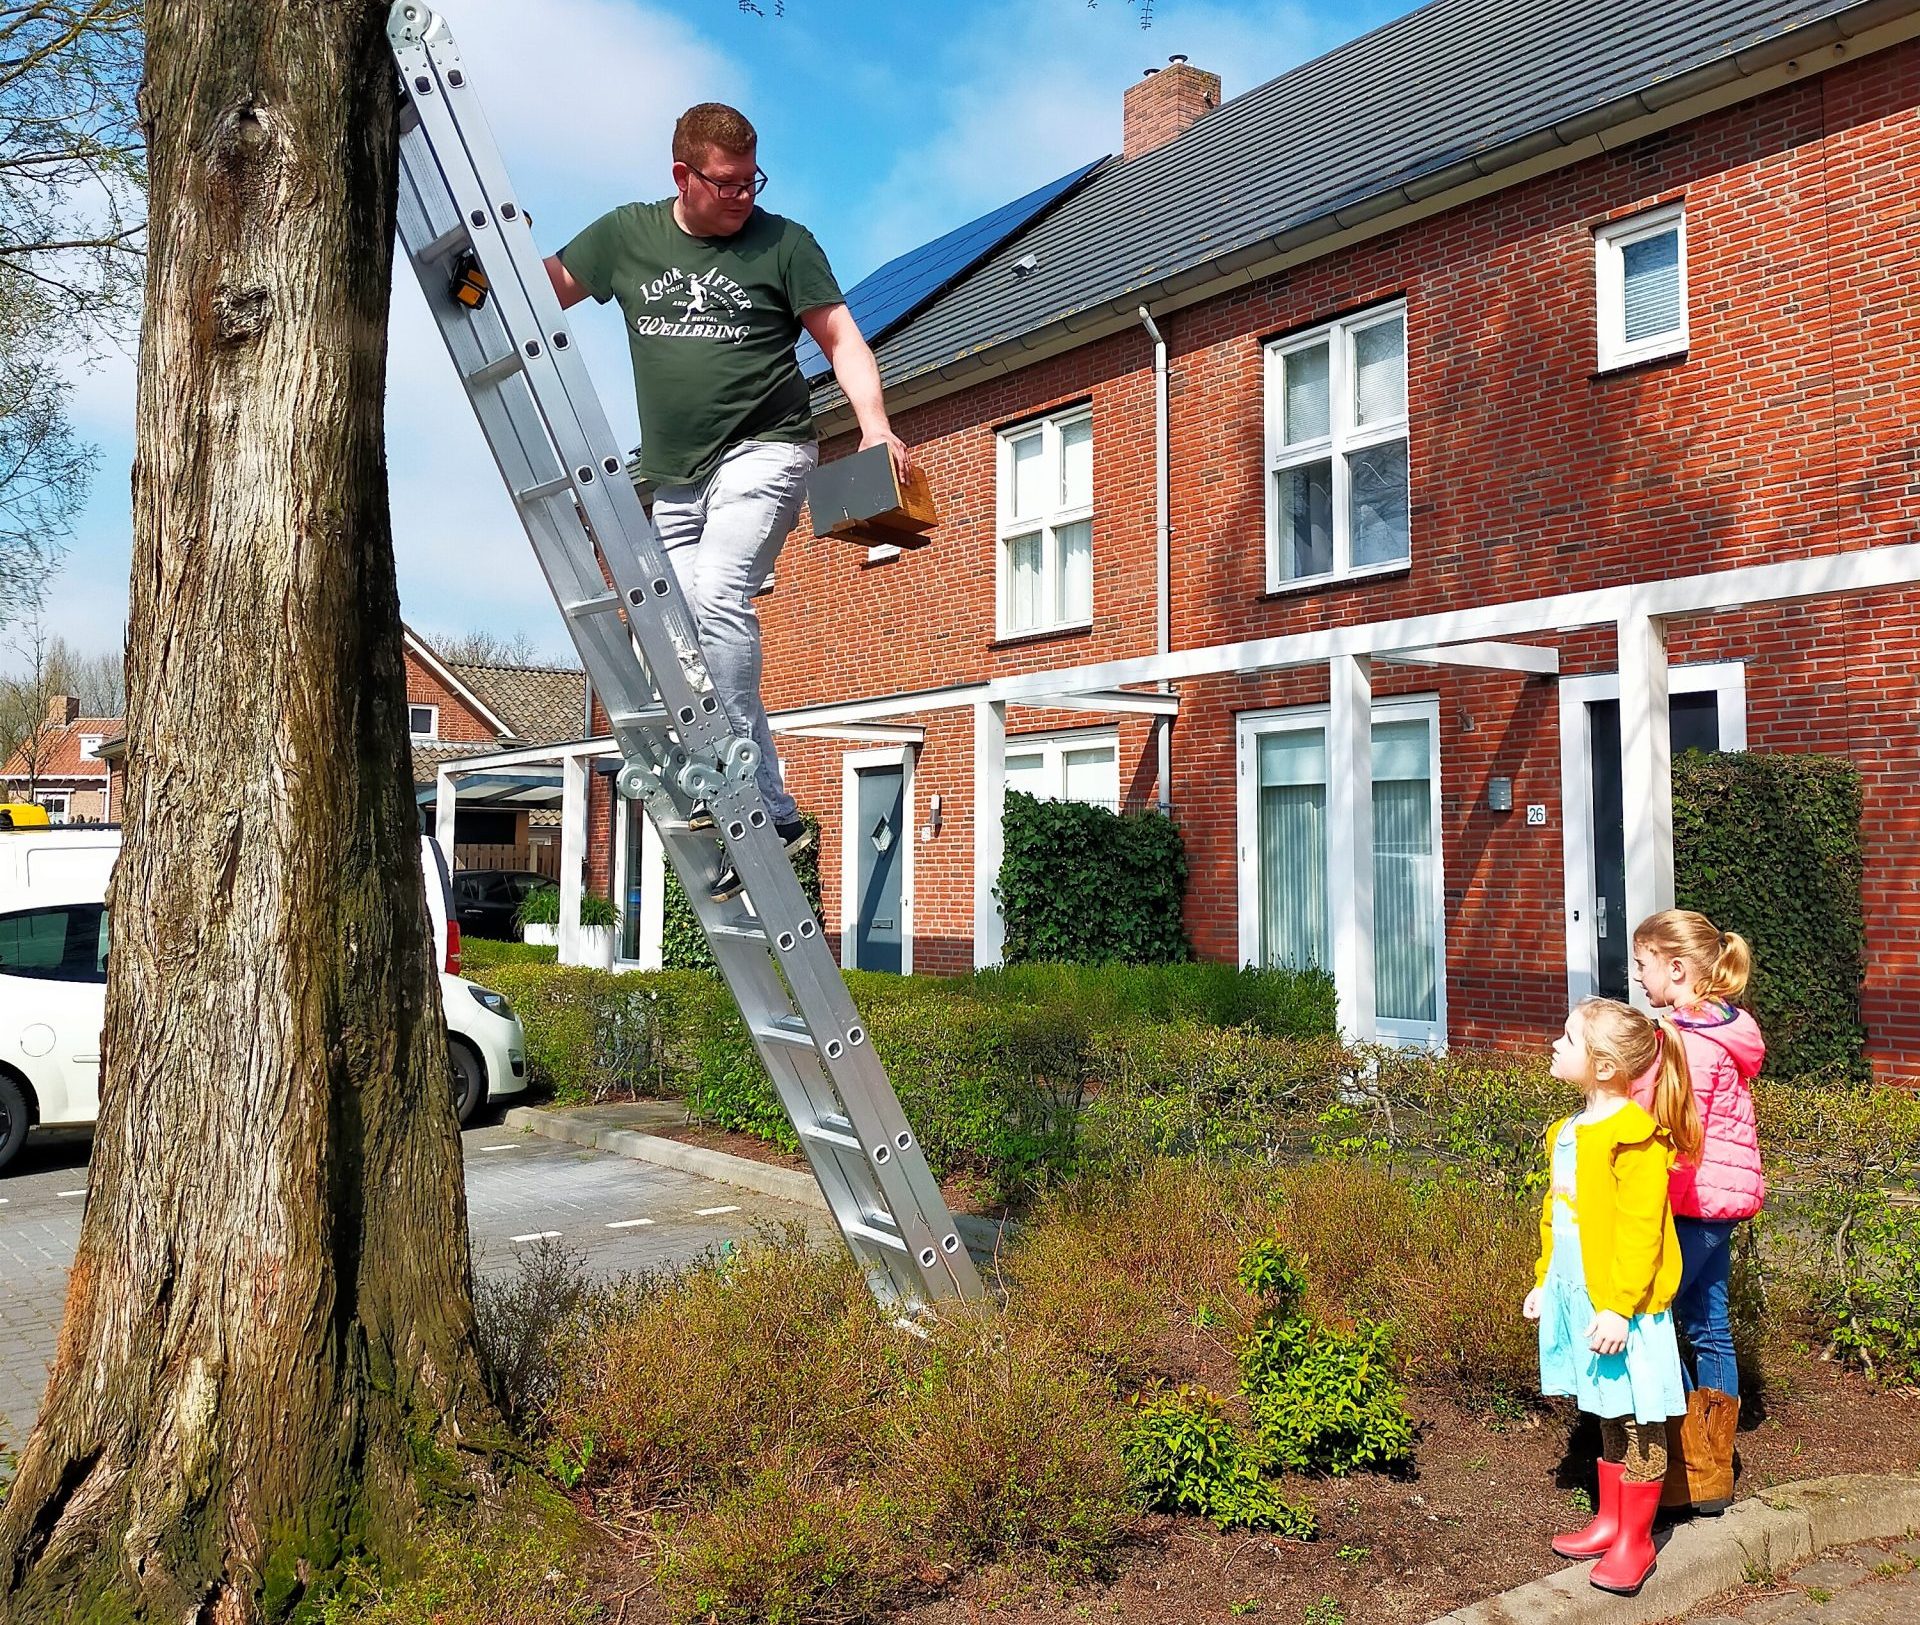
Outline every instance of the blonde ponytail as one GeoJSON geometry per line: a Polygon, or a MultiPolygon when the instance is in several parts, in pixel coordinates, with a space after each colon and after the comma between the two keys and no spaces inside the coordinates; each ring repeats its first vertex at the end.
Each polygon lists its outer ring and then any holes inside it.
{"type": "Polygon", "coordinates": [[[1657,1070],[1651,1113],[1668,1134],[1681,1161],[1697,1164],[1704,1142],[1704,1128],[1693,1090],[1681,1032],[1663,1015],[1655,1020],[1658,1047],[1657,1070]]]}

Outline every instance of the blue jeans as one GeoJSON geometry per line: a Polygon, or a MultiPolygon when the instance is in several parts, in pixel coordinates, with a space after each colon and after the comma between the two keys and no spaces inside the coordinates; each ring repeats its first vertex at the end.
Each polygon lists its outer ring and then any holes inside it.
{"type": "Polygon", "coordinates": [[[1675,1215],[1674,1221],[1683,1261],[1681,1284],[1671,1309],[1695,1362],[1695,1386],[1715,1389],[1737,1398],[1739,1389],[1728,1302],[1732,1234],[1738,1221],[1708,1221],[1675,1215]]]}

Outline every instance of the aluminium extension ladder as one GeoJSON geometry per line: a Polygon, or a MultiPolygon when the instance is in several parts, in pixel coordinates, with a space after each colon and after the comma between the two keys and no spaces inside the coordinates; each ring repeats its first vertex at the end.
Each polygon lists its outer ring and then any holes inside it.
{"type": "Polygon", "coordinates": [[[909,1314],[948,1298],[979,1296],[982,1285],[870,1041],[756,787],[757,745],[735,735],[703,661],[692,613],[635,491],[503,167],[446,21],[419,0],[395,0],[387,30],[402,82],[398,233],[433,315],[624,757],[618,792],[644,806],[683,885],[848,1246],[882,1304],[909,1314]],[[752,903],[710,901],[719,837],[752,903]],[[700,802],[712,810],[715,830],[690,832],[687,820],[700,802]]]}

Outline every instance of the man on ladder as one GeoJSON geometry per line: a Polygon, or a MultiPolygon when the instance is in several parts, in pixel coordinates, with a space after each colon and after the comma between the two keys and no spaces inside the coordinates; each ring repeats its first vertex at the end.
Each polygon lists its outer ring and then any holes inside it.
{"type": "MultiPolygon", "coordinates": [[[[793,351],[803,326],[827,357],[861,427],[861,449],[885,443],[903,477],[911,458],[887,420],[878,368],[816,240],[802,225],[757,207],[768,178],[757,164],[757,134],[741,112],[706,102],[688,110],[677,123],[671,148],[676,196],[658,203],[629,203],[594,221],[545,264],[560,305],[617,298],[626,320],[642,429],[640,478],[653,488],[653,522],[697,621],[706,661],[733,727],[759,744],[758,787],[790,855],[812,838],[782,780],[760,691],[762,640],[751,598],[771,575],[819,456],[807,388],[793,351]]],[[[722,902],[741,890],[741,878],[729,860],[713,882],[712,897],[722,902]]]]}

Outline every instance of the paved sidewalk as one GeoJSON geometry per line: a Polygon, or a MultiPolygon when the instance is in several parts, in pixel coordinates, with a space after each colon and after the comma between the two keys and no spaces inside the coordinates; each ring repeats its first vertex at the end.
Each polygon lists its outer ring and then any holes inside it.
{"type": "Polygon", "coordinates": [[[1907,1539],[1860,1544],[1820,1556],[1765,1587],[1748,1587],[1685,1616],[1686,1625],[1911,1625],[1920,1619],[1920,1540],[1907,1539]]]}

